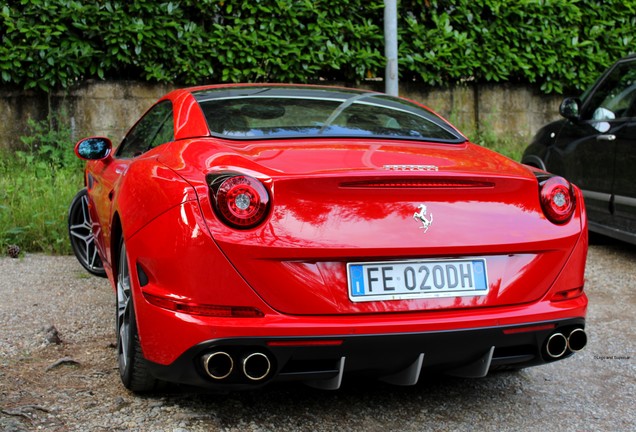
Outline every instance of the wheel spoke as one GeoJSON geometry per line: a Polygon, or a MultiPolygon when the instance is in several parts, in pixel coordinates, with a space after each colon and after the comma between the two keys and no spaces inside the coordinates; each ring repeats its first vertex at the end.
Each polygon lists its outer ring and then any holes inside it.
{"type": "Polygon", "coordinates": [[[127,363],[128,357],[128,348],[129,340],[128,333],[129,329],[128,328],[128,324],[126,324],[126,319],[124,318],[121,326],[119,332],[121,352],[120,354],[122,358],[124,367],[127,363]]]}
{"type": "Polygon", "coordinates": [[[83,196],[81,201],[82,203],[81,209],[82,207],[83,221],[85,225],[85,226],[90,227],[90,223],[91,221],[88,206],[88,199],[86,194],[85,196],[83,196]]]}
{"type": "Polygon", "coordinates": [[[92,239],[92,235],[90,234],[84,234],[80,232],[76,231],[71,231],[71,235],[76,238],[80,240],[85,243],[91,239],[92,239]]]}
{"type": "Polygon", "coordinates": [[[101,267],[101,261],[98,254],[97,249],[93,243],[93,241],[91,238],[91,248],[92,246],[90,257],[89,264],[92,269],[96,269],[101,267]]]}
{"type": "Polygon", "coordinates": [[[90,227],[88,227],[83,223],[81,224],[74,224],[70,226],[70,229],[74,235],[78,236],[83,236],[88,235],[89,232],[90,234],[90,227]]]}

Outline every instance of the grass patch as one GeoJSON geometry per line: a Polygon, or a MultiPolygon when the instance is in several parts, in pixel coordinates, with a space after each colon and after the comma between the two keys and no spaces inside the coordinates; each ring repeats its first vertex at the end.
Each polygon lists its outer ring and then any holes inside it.
{"type": "Polygon", "coordinates": [[[515,161],[519,162],[529,141],[514,137],[508,136],[499,136],[491,132],[482,132],[476,134],[470,138],[472,142],[502,154],[515,161]]]}
{"type": "Polygon", "coordinates": [[[73,197],[83,186],[81,169],[61,168],[54,168],[47,164],[40,162],[27,165],[17,157],[10,154],[3,154],[0,169],[0,250],[5,251],[10,244],[18,245],[23,251],[56,254],[67,254],[71,253],[67,232],[67,217],[68,207],[73,197]]]}
{"type": "Polygon", "coordinates": [[[67,217],[68,207],[73,197],[83,186],[82,162],[74,156],[70,128],[65,127],[64,118],[59,117],[41,122],[29,121],[29,135],[20,138],[23,148],[14,152],[6,150],[0,152],[0,254],[4,255],[9,245],[16,245],[24,252],[43,252],[51,254],[70,254],[71,250],[67,232],[67,217]]]}

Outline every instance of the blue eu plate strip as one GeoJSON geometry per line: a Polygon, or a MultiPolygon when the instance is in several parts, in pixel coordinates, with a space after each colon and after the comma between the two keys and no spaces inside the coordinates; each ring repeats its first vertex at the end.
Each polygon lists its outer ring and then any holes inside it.
{"type": "Polygon", "coordinates": [[[364,280],[363,269],[361,265],[350,265],[349,269],[350,271],[350,281],[352,289],[352,296],[364,296],[365,292],[364,291],[364,280]]]}

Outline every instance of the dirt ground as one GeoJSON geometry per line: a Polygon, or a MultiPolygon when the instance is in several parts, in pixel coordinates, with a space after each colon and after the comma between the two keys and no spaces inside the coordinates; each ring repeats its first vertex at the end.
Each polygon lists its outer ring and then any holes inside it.
{"type": "Polygon", "coordinates": [[[259,391],[225,394],[211,394],[186,388],[171,387],[160,393],[143,397],[131,394],[121,385],[116,367],[114,341],[114,295],[106,280],[87,275],[73,257],[30,255],[17,259],[0,257],[0,430],[13,431],[137,430],[142,431],[354,431],[471,431],[475,430],[606,431],[636,430],[636,329],[636,247],[617,242],[606,241],[590,246],[585,288],[590,298],[587,328],[590,343],[585,350],[566,360],[518,372],[496,373],[478,380],[443,377],[425,377],[415,387],[396,387],[376,382],[345,382],[340,390],[332,392],[311,389],[300,384],[271,386],[259,391]]]}

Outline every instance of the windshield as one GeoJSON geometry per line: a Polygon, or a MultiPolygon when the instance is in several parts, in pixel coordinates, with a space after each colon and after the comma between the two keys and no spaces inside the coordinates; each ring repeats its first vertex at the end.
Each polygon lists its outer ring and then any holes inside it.
{"type": "Polygon", "coordinates": [[[209,91],[194,93],[206,118],[211,135],[234,139],[247,139],[333,137],[353,137],[407,139],[453,143],[458,143],[466,141],[455,129],[430,111],[407,101],[377,93],[348,91],[335,89],[280,87],[264,88],[246,87],[240,88],[209,91]]]}

